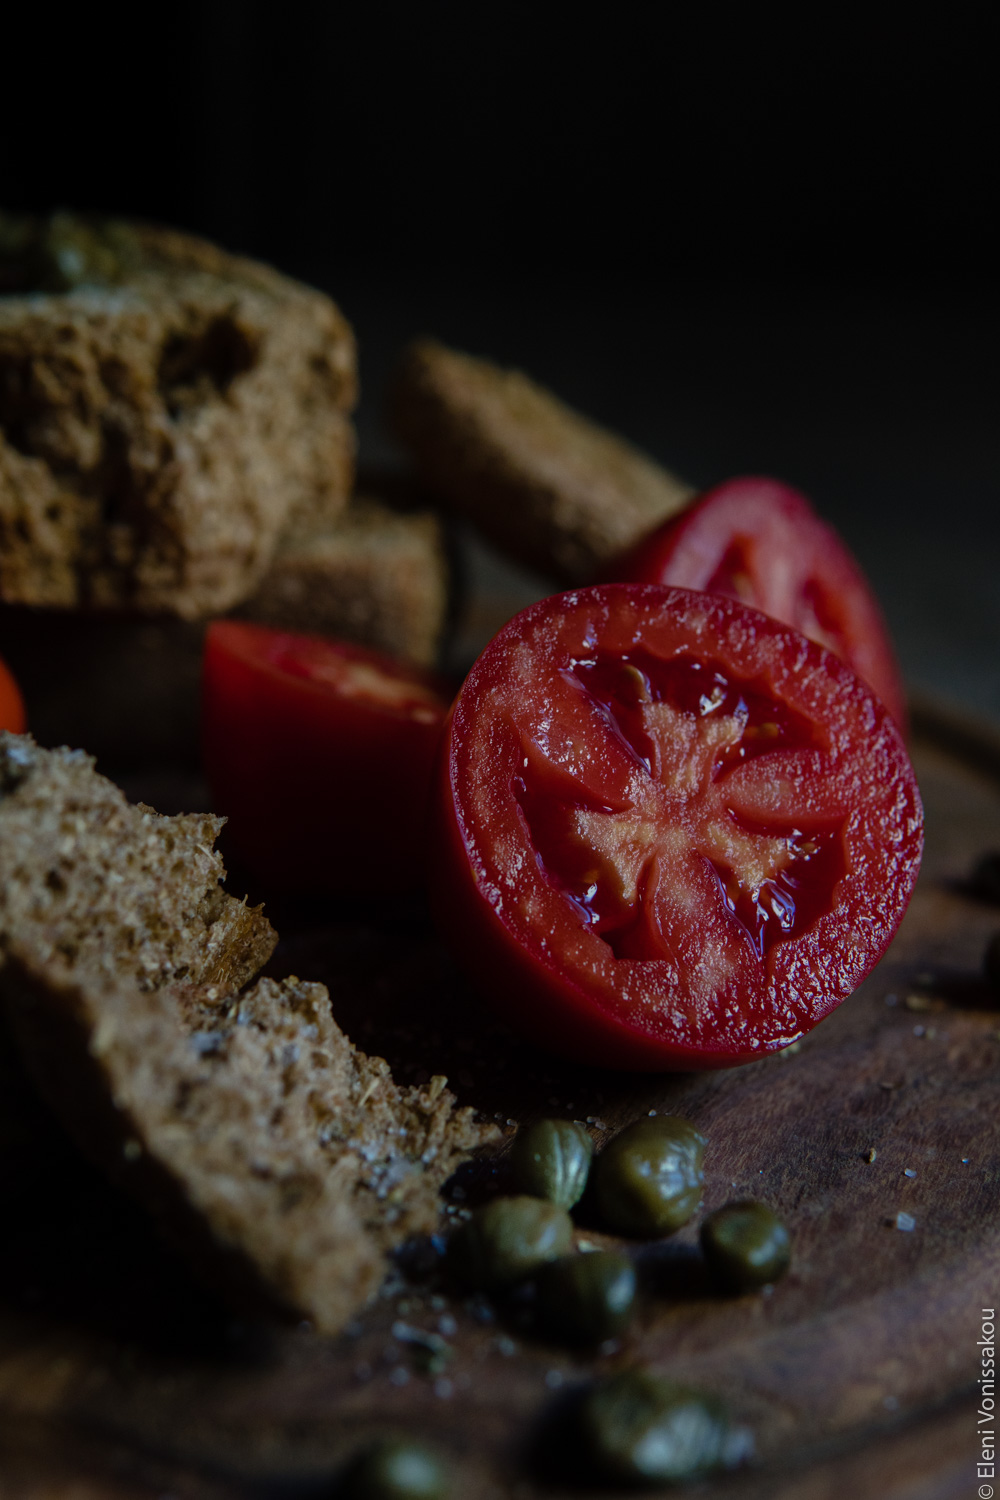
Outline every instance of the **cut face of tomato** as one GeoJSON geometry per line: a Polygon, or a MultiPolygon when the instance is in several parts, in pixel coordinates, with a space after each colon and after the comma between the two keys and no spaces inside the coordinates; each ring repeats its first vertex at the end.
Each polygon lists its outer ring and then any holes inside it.
{"type": "Polygon", "coordinates": [[[217,806],[229,817],[229,836],[246,863],[276,889],[366,895],[413,888],[423,881],[423,826],[435,752],[451,697],[446,685],[431,674],[353,644],[291,634],[241,622],[221,621],[208,627],[203,672],[203,745],[206,771],[217,806]]]}
{"type": "Polygon", "coordinates": [[[605,585],[543,601],[512,620],[476,663],[456,702],[446,733],[436,795],[433,901],[464,962],[507,1015],[550,1048],[587,1061],[634,1068],[711,1067],[745,1061],[789,1044],[848,996],[881,955],[905,910],[919,866],[923,829],[919,797],[899,731],[877,698],[834,656],[755,610],[709,594],[637,585],[605,585]]]}
{"type": "Polygon", "coordinates": [[[728,596],[772,615],[840,656],[879,695],[899,725],[905,727],[905,697],[885,623],[865,577],[838,534],[818,518],[804,496],[789,487],[768,478],[735,478],[707,492],[680,514],[649,535],[608,572],[615,579],[697,589],[728,596]]]}

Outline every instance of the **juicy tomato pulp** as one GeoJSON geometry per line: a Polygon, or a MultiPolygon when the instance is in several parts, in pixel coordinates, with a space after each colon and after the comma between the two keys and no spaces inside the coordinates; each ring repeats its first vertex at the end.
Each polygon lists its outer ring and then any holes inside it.
{"type": "Polygon", "coordinates": [[[421,884],[423,864],[423,826],[434,758],[451,696],[445,684],[429,673],[353,644],[286,633],[233,620],[211,624],[206,637],[203,677],[203,738],[206,772],[217,804],[229,819],[229,838],[248,865],[279,888],[360,895],[405,890],[421,884]]]}
{"type": "Polygon", "coordinates": [[[2,660],[0,660],[0,730],[7,730],[17,734],[24,733],[26,721],[24,706],[20,691],[14,678],[2,660]]]}
{"type": "Polygon", "coordinates": [[[919,866],[923,829],[919,795],[899,732],[877,698],[833,655],[753,609],[707,594],[637,585],[606,585],[544,600],[516,617],[492,642],[466,679],[446,731],[437,787],[431,891],[441,922],[465,962],[507,1015],[545,1045],[585,1061],[632,1068],[711,1067],[746,1061],[791,1043],[848,996],[881,955],[905,910],[919,866]]]}
{"type": "Polygon", "coordinates": [[[905,698],[889,637],[881,613],[862,572],[837,533],[818,518],[803,495],[776,481],[764,478],[736,478],[706,493],[679,515],[649,535],[608,572],[613,579],[698,589],[735,598],[784,622],[840,656],[879,695],[899,725],[905,728],[905,698]]]}

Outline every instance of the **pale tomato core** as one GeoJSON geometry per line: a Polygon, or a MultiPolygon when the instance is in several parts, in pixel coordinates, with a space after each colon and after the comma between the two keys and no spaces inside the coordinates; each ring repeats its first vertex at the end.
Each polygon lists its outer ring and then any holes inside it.
{"type": "Polygon", "coordinates": [[[665,662],[638,652],[622,657],[577,659],[565,671],[582,687],[633,764],[625,808],[554,798],[538,761],[519,778],[514,787],[545,877],[567,898],[618,959],[669,959],[676,946],[676,928],[689,923],[703,896],[706,867],[714,876],[720,902],[761,959],[776,942],[799,935],[828,908],[844,866],[840,819],[806,827],[804,821],[752,825],[727,805],[727,770],[767,752],[804,749],[815,744],[808,724],[782,703],[715,666],[684,657],[665,662]]]}

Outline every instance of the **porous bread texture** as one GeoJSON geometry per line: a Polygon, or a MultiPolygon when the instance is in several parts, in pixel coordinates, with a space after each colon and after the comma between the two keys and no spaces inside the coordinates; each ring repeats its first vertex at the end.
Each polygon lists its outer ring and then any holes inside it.
{"type": "Polygon", "coordinates": [[[282,542],[259,588],[239,610],[240,617],[275,627],[342,638],[380,649],[420,665],[433,665],[441,643],[449,600],[448,569],[441,523],[431,512],[400,514],[373,498],[357,497],[335,526],[311,530],[299,527],[282,542]]]}
{"type": "Polygon", "coordinates": [[[195,618],[226,610],[250,594],[266,570],[280,535],[292,519],[328,519],[345,506],[353,475],[354,435],[348,414],[356,395],[355,350],[350,328],[330,299],[273,271],[173,231],[111,223],[101,228],[116,252],[88,281],[63,291],[0,296],[0,599],[10,603],[63,607],[123,608],[195,618]]]}
{"type": "Polygon", "coordinates": [[[324,985],[265,979],[241,995],[238,988],[270,953],[275,936],[263,918],[218,889],[223,867],[210,847],[219,819],[167,818],[128,804],[79,751],[40,751],[28,738],[0,734],[0,992],[9,1024],[40,1091],[86,1151],[151,1208],[178,1243],[241,1297],[251,1288],[314,1322],[322,1332],[336,1332],[378,1287],[386,1251],[414,1234],[434,1230],[439,1218],[438,1189],[471,1149],[497,1133],[455,1106],[440,1077],[421,1088],[397,1088],[384,1061],[357,1051],[337,1027],[324,985]]]}
{"type": "Polygon", "coordinates": [[[520,562],[571,584],[588,583],[599,569],[648,530],[684,506],[694,489],[612,434],[582,417],[526,376],[425,340],[413,344],[404,355],[391,390],[389,414],[393,430],[414,457],[423,484],[476,524],[489,539],[520,562]]]}
{"type": "Polygon", "coordinates": [[[383,1277],[386,1251],[416,1234],[432,1232],[440,1220],[439,1188],[472,1149],[490,1137],[434,1078],[424,1089],[396,1087],[385,1063],[356,1050],[336,1025],[324,985],[263,979],[242,996],[213,987],[170,986],[145,993],[108,975],[40,956],[34,942],[11,943],[0,983],[6,993],[12,1028],[39,1086],[76,1136],[117,1178],[152,1206],[186,1249],[205,1254],[191,1216],[197,1216],[217,1250],[242,1263],[241,1292],[252,1279],[278,1303],[311,1320],[323,1333],[334,1333],[370,1298],[383,1277]],[[60,1041],[58,1063],[51,1058],[54,1036],[60,1041]]]}
{"type": "Polygon", "coordinates": [[[250,908],[221,889],[225,868],[213,845],[225,820],[201,813],[168,818],[143,805],[131,806],[120,789],[94,771],[92,758],[80,751],[39,749],[29,737],[2,733],[0,746],[0,942],[29,933],[42,962],[58,957],[94,971],[134,979],[141,988],[155,989],[172,980],[240,987],[259,971],[272,953],[278,937],[259,908],[250,908]]]}

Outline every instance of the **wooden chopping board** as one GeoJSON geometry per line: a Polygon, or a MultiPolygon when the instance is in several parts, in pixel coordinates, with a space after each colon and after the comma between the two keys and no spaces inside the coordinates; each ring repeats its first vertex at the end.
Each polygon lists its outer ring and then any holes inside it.
{"type": "MultiPolygon", "coordinates": [[[[666,1242],[635,1247],[646,1293],[635,1333],[620,1347],[588,1359],[536,1341],[484,1303],[452,1294],[430,1245],[406,1260],[345,1336],[322,1340],[308,1328],[239,1322],[197,1286],[136,1211],[78,1158],[34,1099],[8,1050],[0,1045],[0,1168],[5,1220],[0,1242],[0,1497],[319,1495],[329,1493],[340,1464],[366,1437],[391,1430],[434,1442],[455,1464],[455,1500],[554,1500],[584,1493],[578,1483],[552,1480],[545,1419],[582,1382],[636,1360],[722,1396],[756,1433],[756,1466],[697,1489],[741,1500],[937,1500],[974,1494],[980,1313],[1000,1298],[1000,1015],[979,976],[983,949],[1000,916],[963,886],[974,857],[1000,845],[1000,748],[988,736],[926,712],[918,721],[915,760],[927,810],[927,851],[918,891],[890,954],[855,995],[790,1054],[713,1075],[637,1077],[561,1065],[520,1042],[482,1008],[418,913],[329,912],[268,906],[282,939],[270,971],[327,982],[339,1021],[358,1044],[386,1056],[403,1082],[446,1071],[459,1098],[498,1120],[509,1143],[517,1123],[548,1113],[590,1120],[596,1139],[653,1110],[686,1113],[707,1135],[705,1211],[735,1196],[757,1195],[781,1212],[793,1233],[794,1268],[769,1296],[720,1298],[703,1277],[693,1225],[666,1242]],[[429,1370],[417,1334],[435,1333],[447,1346],[429,1370]]],[[[473,1166],[453,1185],[452,1214],[503,1182],[502,1156],[473,1166]]],[[[608,1239],[585,1221],[580,1232],[596,1243],[608,1239]]]]}

